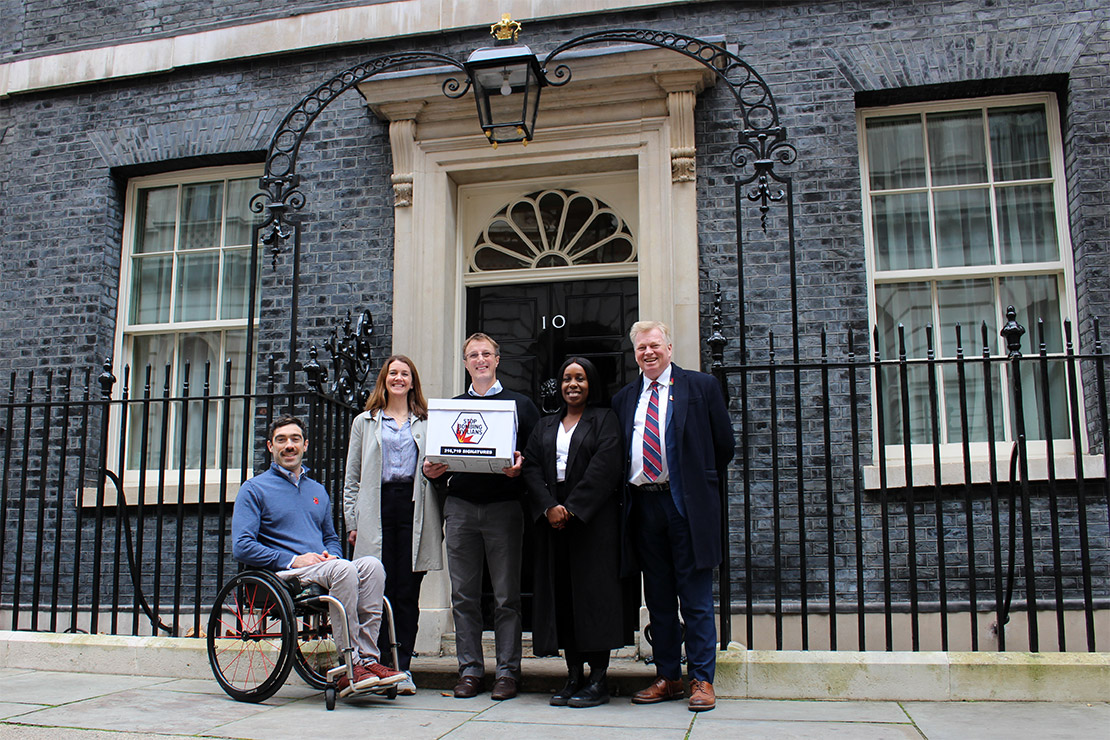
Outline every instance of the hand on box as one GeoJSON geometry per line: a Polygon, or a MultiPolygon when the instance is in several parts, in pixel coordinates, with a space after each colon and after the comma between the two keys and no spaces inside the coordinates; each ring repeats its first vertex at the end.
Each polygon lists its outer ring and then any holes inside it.
{"type": "Polygon", "coordinates": [[[422,470],[425,477],[430,479],[434,479],[439,477],[448,471],[448,465],[445,463],[433,463],[426,459],[425,459],[422,466],[422,470]]]}
{"type": "Polygon", "coordinates": [[[519,451],[514,451],[514,464],[510,467],[503,467],[502,472],[507,476],[511,478],[518,477],[521,473],[524,457],[519,451]]]}

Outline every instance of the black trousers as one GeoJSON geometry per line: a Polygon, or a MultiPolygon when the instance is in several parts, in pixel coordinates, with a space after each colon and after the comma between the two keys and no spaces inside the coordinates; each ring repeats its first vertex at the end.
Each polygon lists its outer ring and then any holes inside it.
{"type": "MultiPolygon", "coordinates": [[[[412,571],[412,551],[414,503],[412,499],[413,484],[409,482],[382,483],[381,508],[382,536],[382,560],[386,574],[385,595],[390,601],[393,612],[395,637],[398,644],[398,670],[409,671],[418,628],[420,587],[425,573],[412,571]]],[[[387,633],[383,629],[378,641],[383,663],[391,662],[387,633]]]]}

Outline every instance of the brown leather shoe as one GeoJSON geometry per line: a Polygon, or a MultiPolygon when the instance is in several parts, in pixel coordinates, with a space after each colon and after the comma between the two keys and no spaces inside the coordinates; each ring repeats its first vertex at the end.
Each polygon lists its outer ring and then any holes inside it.
{"type": "Polygon", "coordinates": [[[473,698],[478,694],[480,685],[480,679],[475,676],[468,675],[460,677],[454,688],[454,698],[473,698]]]}
{"type": "Polygon", "coordinates": [[[684,695],[684,687],[681,679],[669,680],[659,675],[650,686],[633,694],[631,702],[635,704],[651,704],[670,700],[681,699],[684,695]]]}
{"type": "Polygon", "coordinates": [[[691,679],[691,694],[688,707],[690,711],[694,712],[707,711],[715,708],[715,695],[712,683],[695,679],[691,679]]]}
{"type": "Polygon", "coordinates": [[[496,701],[501,701],[511,699],[518,695],[517,681],[507,675],[497,678],[492,689],[490,698],[496,701]]]}

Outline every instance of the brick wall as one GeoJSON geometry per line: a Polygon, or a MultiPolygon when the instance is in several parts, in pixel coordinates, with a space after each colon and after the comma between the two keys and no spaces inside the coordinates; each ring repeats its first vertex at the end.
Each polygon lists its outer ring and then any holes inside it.
{"type": "MultiPolygon", "coordinates": [[[[1017,3],[979,2],[919,2],[707,3],[530,25],[526,41],[540,54],[577,33],[620,27],[663,28],[701,37],[722,35],[769,83],[798,161],[776,169],[789,179],[794,194],[799,347],[802,357],[818,356],[820,329],[828,329],[831,352],[842,358],[849,330],[859,352],[866,352],[868,326],[856,124],[857,98],[894,102],[908,90],[942,96],[956,90],[993,94],[1005,88],[1033,90],[1066,79],[1064,134],[1081,346],[1089,346],[1094,315],[1110,325],[1110,126],[1106,106],[1110,60],[1110,9],[1096,0],[1017,3]]],[[[129,174],[259,157],[280,117],[311,88],[346,66],[397,49],[431,48],[460,57],[485,41],[484,33],[466,32],[341,50],[205,66],[152,76],[0,100],[0,259],[5,270],[0,292],[0,368],[5,371],[96,366],[113,351],[124,190],[129,174]]],[[[388,137],[354,93],[348,93],[319,117],[305,143],[300,168],[304,181],[300,326],[303,345],[320,344],[347,311],[370,307],[375,319],[374,352],[379,359],[390,345],[392,224],[388,137]]],[[[713,285],[723,287],[728,363],[739,360],[736,319],[742,290],[735,277],[741,266],[748,349],[753,357],[767,357],[773,331],[779,358],[793,356],[790,265],[785,208],[772,209],[766,234],[758,227],[759,211],[747,204],[739,212],[744,249],[738,264],[735,227],[737,189],[747,173],[729,163],[739,130],[728,93],[720,85],[700,97],[696,110],[703,334],[708,334],[713,285]]],[[[93,4],[0,2],[4,15],[0,55],[36,53],[90,43],[105,43],[265,13],[261,3],[190,4],[118,3],[107,13],[93,4]]],[[[273,353],[285,362],[291,257],[264,262],[259,359],[273,353]]],[[[834,455],[838,491],[852,478],[852,461],[841,412],[834,455]]],[[[768,533],[760,531],[760,595],[767,596],[768,533]]],[[[849,500],[838,497],[835,527],[850,537],[849,500]]],[[[879,516],[877,499],[868,495],[864,523],[873,537],[879,516]]],[[[765,523],[773,501],[761,492],[752,512],[765,523]]],[[[752,387],[745,404],[765,409],[767,388],[752,387]]],[[[798,541],[796,505],[784,521],[786,539],[798,541]]],[[[755,458],[753,471],[767,482],[769,460],[755,458]]],[[[824,485],[819,471],[805,473],[811,492],[824,485]]],[[[308,2],[288,7],[288,11],[344,5],[308,2]]],[[[820,502],[814,502],[810,517],[825,526],[820,502]]],[[[796,594],[802,576],[794,572],[787,589],[796,594]]],[[[743,551],[738,533],[733,544],[734,563],[743,551]]],[[[841,406],[847,405],[844,385],[835,390],[841,406]]],[[[806,579],[820,578],[812,559],[806,579]]],[[[988,516],[980,497],[975,516],[988,516]]],[[[905,584],[905,563],[895,575],[905,584]]]]}

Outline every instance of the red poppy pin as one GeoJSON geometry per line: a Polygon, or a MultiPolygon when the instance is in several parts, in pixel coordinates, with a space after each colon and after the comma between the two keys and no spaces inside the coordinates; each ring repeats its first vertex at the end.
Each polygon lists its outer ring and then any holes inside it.
{"type": "Polygon", "coordinates": [[[319,503],[318,497],[314,497],[313,499],[313,503],[314,505],[318,505],[319,503]]]}

